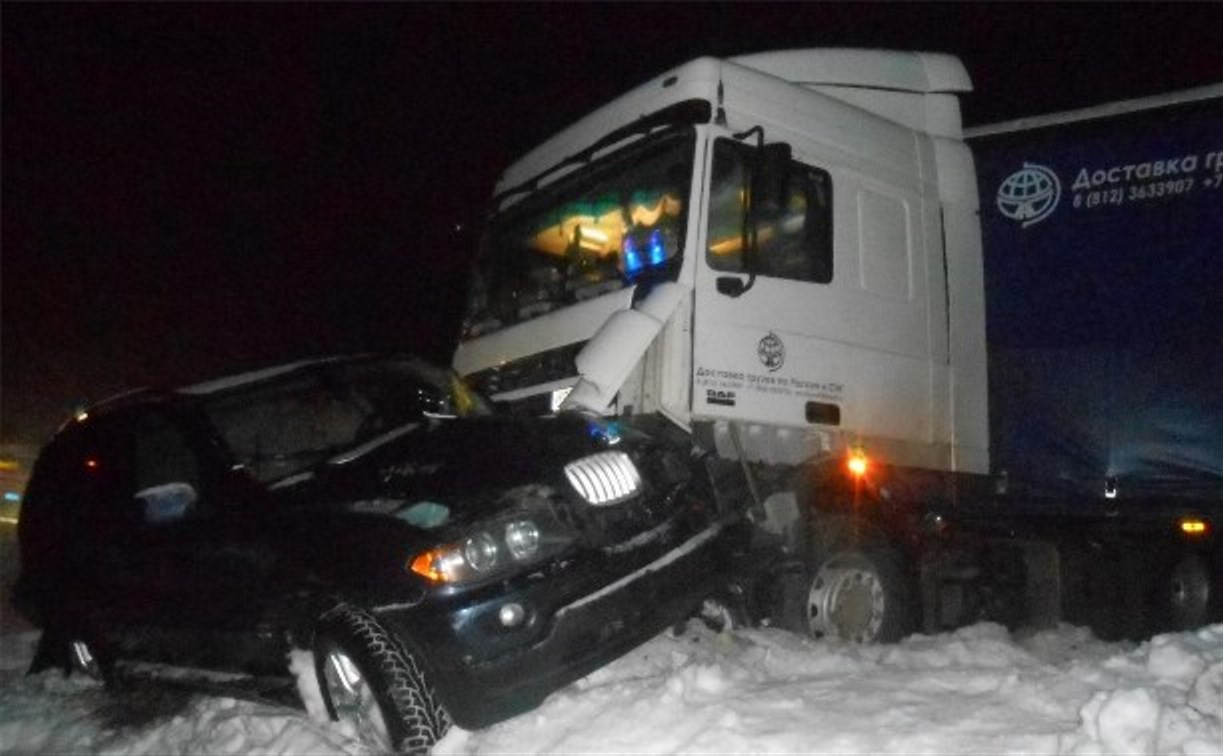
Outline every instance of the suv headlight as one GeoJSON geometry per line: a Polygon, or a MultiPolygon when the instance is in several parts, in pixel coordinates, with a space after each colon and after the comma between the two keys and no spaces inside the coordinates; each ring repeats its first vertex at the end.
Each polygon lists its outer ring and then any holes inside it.
{"type": "Polygon", "coordinates": [[[522,561],[529,559],[539,551],[540,531],[532,520],[519,520],[507,524],[505,528],[505,542],[511,555],[515,559],[522,561]]]}
{"type": "Polygon", "coordinates": [[[621,451],[607,451],[581,458],[564,466],[565,475],[576,491],[590,504],[596,506],[612,505],[633,497],[640,491],[642,482],[640,474],[629,456],[621,451]]]}
{"type": "Polygon", "coordinates": [[[572,543],[572,535],[555,521],[539,523],[535,519],[519,518],[512,520],[489,524],[471,532],[465,537],[418,554],[409,559],[407,565],[409,571],[434,583],[451,584],[476,582],[509,570],[535,562],[564,550],[572,543]]]}

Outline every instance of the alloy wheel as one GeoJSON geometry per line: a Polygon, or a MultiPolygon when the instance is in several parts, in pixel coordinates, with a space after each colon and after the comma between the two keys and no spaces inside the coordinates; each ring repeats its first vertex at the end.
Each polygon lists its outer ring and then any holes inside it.
{"type": "Polygon", "coordinates": [[[360,736],[366,739],[381,750],[392,751],[392,740],[380,706],[368,681],[359,668],[345,652],[339,649],[333,649],[328,653],[324,667],[324,684],[338,720],[352,725],[360,736]]]}

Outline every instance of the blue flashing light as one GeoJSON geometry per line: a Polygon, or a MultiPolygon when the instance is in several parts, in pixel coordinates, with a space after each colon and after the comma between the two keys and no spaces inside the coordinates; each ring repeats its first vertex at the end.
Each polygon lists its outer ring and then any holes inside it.
{"type": "Polygon", "coordinates": [[[587,428],[590,437],[597,440],[601,440],[610,446],[619,443],[621,439],[621,433],[619,424],[614,421],[594,420],[589,420],[587,428]]]}
{"type": "Polygon", "coordinates": [[[642,266],[642,262],[640,257],[631,238],[625,236],[623,253],[625,269],[626,274],[630,276],[638,272],[642,266]]]}
{"type": "Polygon", "coordinates": [[[661,234],[659,230],[654,230],[650,237],[650,261],[651,265],[659,265],[665,261],[665,251],[661,234]]]}
{"type": "Polygon", "coordinates": [[[10,491],[4,493],[4,500],[10,502],[19,502],[21,498],[20,494],[16,492],[10,491]]]}

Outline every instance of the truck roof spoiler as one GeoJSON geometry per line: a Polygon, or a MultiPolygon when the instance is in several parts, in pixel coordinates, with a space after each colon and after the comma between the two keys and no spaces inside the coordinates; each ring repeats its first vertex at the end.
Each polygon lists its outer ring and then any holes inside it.
{"type": "Polygon", "coordinates": [[[733,57],[730,61],[805,87],[830,86],[856,87],[920,93],[958,93],[972,91],[972,85],[968,73],[959,59],[949,54],[846,48],[817,48],[766,52],[733,57]]]}

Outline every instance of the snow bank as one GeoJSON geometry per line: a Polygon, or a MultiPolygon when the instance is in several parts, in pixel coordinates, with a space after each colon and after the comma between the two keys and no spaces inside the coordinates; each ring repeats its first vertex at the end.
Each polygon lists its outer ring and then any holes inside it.
{"type": "MultiPolygon", "coordinates": [[[[436,747],[437,754],[532,753],[903,753],[1223,754],[1223,624],[1191,633],[1159,636],[1141,645],[1104,643],[1073,626],[1016,638],[998,625],[984,624],[933,637],[916,636],[894,646],[862,647],[810,641],[777,630],[753,630],[717,635],[693,622],[683,636],[661,635],[617,662],[551,696],[538,710],[480,732],[453,731],[436,747]]],[[[292,659],[312,714],[230,699],[188,695],[144,685],[116,696],[91,683],[50,673],[24,678],[14,671],[16,660],[29,657],[33,635],[0,637],[0,752],[9,753],[105,752],[110,753],[362,753],[350,734],[321,719],[320,702],[308,679],[313,660],[303,651],[292,659]]]]}
{"type": "Polygon", "coordinates": [[[1161,636],[1137,647],[1099,642],[1085,630],[1069,627],[1016,639],[1000,626],[985,624],[934,637],[915,636],[896,646],[862,647],[813,642],[779,631],[756,630],[718,637],[694,627],[682,638],[662,637],[554,696],[539,710],[481,732],[452,732],[435,751],[446,754],[505,753],[919,753],[1223,754],[1223,624],[1194,633],[1161,636]]]}

